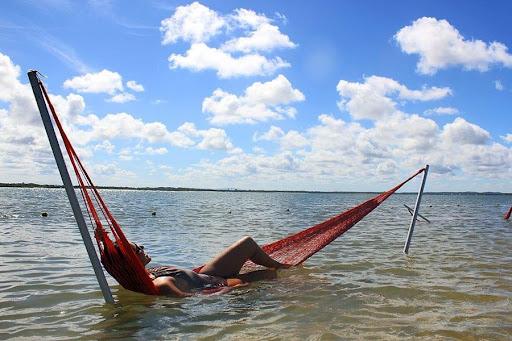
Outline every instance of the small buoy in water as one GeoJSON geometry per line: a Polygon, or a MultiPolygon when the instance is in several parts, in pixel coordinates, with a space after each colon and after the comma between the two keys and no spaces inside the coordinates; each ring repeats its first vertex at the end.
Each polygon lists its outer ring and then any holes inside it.
{"type": "Polygon", "coordinates": [[[290,212],[290,208],[289,210],[287,207],[286,212],[290,212]]]}
{"type": "Polygon", "coordinates": [[[152,214],[152,216],[156,216],[156,211],[154,211],[150,214],[152,214]]]}
{"type": "Polygon", "coordinates": [[[233,212],[230,210],[229,209],[228,214],[231,214],[233,212]]]}
{"type": "Polygon", "coordinates": [[[48,215],[48,213],[46,212],[42,212],[41,215],[43,217],[47,217],[48,215]]]}

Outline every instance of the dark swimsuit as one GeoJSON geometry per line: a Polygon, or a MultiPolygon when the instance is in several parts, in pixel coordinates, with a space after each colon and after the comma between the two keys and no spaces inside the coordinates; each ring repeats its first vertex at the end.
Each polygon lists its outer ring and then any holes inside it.
{"type": "Polygon", "coordinates": [[[189,290],[200,290],[204,289],[217,288],[227,286],[227,280],[221,277],[213,276],[202,274],[195,273],[194,271],[188,270],[179,269],[169,266],[161,266],[147,269],[155,278],[162,277],[166,277],[166,276],[175,278],[177,287],[187,286],[189,290]]]}

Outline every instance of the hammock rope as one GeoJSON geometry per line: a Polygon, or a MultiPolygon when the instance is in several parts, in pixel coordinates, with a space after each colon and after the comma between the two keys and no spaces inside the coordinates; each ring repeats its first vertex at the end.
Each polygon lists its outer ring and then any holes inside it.
{"type": "MultiPolygon", "coordinates": [[[[99,249],[101,262],[108,273],[118,281],[120,285],[129,290],[146,294],[157,295],[158,290],[153,283],[149,273],[135,253],[120,226],[107,206],[82,163],[66,134],[43,83],[39,80],[39,85],[64,143],[65,148],[78,181],[81,194],[86,206],[90,221],[94,223],[94,235],[99,249]]],[[[277,261],[292,265],[299,265],[343,234],[377,207],[385,200],[412,179],[426,169],[422,168],[400,184],[346,211],[323,222],[280,240],[263,246],[263,250],[277,261]]],[[[257,266],[249,261],[244,264],[241,273],[257,270],[257,266]]],[[[193,270],[199,272],[202,266],[193,270]]]]}

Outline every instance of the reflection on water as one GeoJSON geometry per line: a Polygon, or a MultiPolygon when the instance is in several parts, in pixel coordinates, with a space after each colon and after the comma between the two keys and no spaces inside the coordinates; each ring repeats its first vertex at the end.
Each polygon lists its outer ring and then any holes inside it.
{"type": "MultiPolygon", "coordinates": [[[[508,339],[512,332],[512,223],[501,220],[512,199],[512,195],[425,195],[422,212],[432,223],[418,223],[409,257],[401,253],[410,217],[402,203],[414,205],[415,195],[395,195],[342,237],[308,260],[304,266],[280,272],[278,279],[260,282],[224,295],[200,296],[184,299],[146,296],[126,291],[109,278],[117,305],[104,304],[63,190],[0,188],[0,338],[106,339],[127,338],[152,339],[172,338],[283,339],[289,338],[334,339],[415,338],[508,339]],[[41,217],[42,211],[49,212],[48,218],[41,217]]],[[[275,240],[323,220],[368,198],[369,194],[233,193],[194,192],[105,191],[104,196],[129,237],[145,245],[156,264],[169,264],[189,268],[202,264],[224,247],[244,235],[250,235],[262,243],[275,240]]]]}

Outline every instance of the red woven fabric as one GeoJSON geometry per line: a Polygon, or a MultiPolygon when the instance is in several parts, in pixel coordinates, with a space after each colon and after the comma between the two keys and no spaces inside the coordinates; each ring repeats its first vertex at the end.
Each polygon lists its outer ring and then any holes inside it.
{"type": "MultiPolygon", "coordinates": [[[[282,263],[293,265],[300,264],[319,251],[348,230],[377,207],[406,183],[425,170],[422,168],[415,173],[406,180],[389,190],[374,197],[351,209],[307,229],[285,238],[269,244],[262,246],[263,250],[274,259],[282,263]]],[[[241,273],[250,272],[260,268],[250,261],[247,261],[242,268],[241,273]]],[[[197,273],[203,266],[194,269],[197,273]]]]}
{"type": "Polygon", "coordinates": [[[511,217],[512,213],[512,206],[511,206],[508,212],[505,214],[504,219],[507,220],[511,217]]]}
{"type": "Polygon", "coordinates": [[[134,252],[122,230],[105,203],[77,155],[61,124],[54,107],[42,82],[39,82],[47,104],[60,133],[73,168],[80,186],[80,190],[83,198],[86,205],[89,216],[94,222],[95,227],[94,232],[100,254],[101,261],[106,270],[126,289],[137,292],[156,295],[158,291],[144,266],[134,252]]]}

